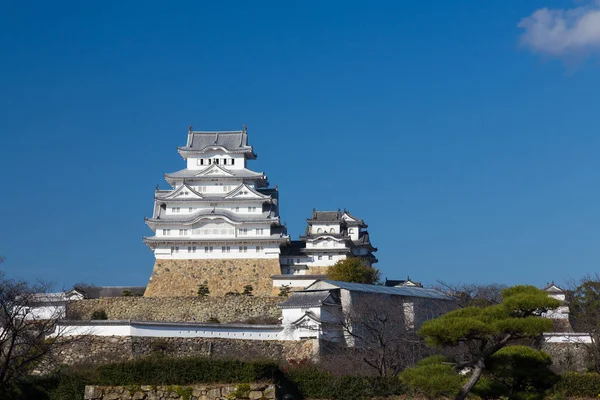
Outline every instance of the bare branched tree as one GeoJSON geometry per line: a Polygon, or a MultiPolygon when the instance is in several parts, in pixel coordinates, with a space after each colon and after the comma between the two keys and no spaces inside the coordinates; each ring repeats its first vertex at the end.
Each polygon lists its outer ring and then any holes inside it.
{"type": "Polygon", "coordinates": [[[566,300],[569,307],[569,318],[571,325],[576,332],[582,332],[589,333],[593,342],[584,344],[587,350],[589,358],[595,371],[600,373],[600,274],[597,273],[586,276],[576,283],[571,283],[566,295],[566,300]]]}
{"type": "Polygon", "coordinates": [[[442,281],[438,281],[436,285],[433,285],[433,288],[453,296],[456,300],[456,304],[461,308],[474,306],[477,307],[485,307],[491,305],[498,304],[502,301],[501,292],[507,286],[500,284],[480,284],[460,283],[454,284],[442,281]]]}
{"type": "Polygon", "coordinates": [[[40,304],[49,304],[46,297],[50,286],[45,283],[32,284],[21,280],[9,279],[0,270],[0,393],[18,380],[32,373],[45,360],[51,355],[57,344],[61,339],[61,332],[56,330],[56,321],[62,317],[62,310],[55,307],[40,307],[40,304]]]}
{"type": "Polygon", "coordinates": [[[431,354],[431,350],[426,346],[423,340],[417,336],[416,330],[422,321],[436,316],[446,311],[437,303],[403,298],[399,296],[362,294],[358,297],[355,293],[352,305],[340,312],[337,328],[338,335],[337,342],[330,343],[325,349],[328,353],[329,359],[341,364],[339,359],[349,359],[343,364],[351,366],[352,371],[340,371],[356,373],[358,372],[375,374],[381,376],[394,376],[407,367],[415,365],[421,359],[431,354]]]}

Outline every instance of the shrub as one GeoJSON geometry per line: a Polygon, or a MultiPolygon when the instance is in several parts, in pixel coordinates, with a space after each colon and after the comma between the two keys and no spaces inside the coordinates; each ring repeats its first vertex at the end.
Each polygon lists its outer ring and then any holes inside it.
{"type": "Polygon", "coordinates": [[[207,297],[210,293],[210,291],[207,284],[207,281],[203,282],[205,283],[199,285],[198,288],[197,292],[197,296],[202,298],[207,297]]]}
{"type": "Polygon", "coordinates": [[[133,296],[133,292],[132,294],[131,290],[123,290],[122,295],[124,297],[129,297],[133,296]]]}
{"type": "Polygon", "coordinates": [[[600,396],[600,374],[596,373],[580,373],[570,372],[562,375],[557,384],[553,387],[552,392],[558,395],[573,397],[591,398],[600,396]]]}
{"type": "Polygon", "coordinates": [[[287,297],[289,296],[291,292],[291,288],[289,286],[285,285],[281,286],[283,287],[280,287],[278,295],[280,297],[287,297]]]}
{"type": "Polygon", "coordinates": [[[207,322],[212,323],[220,323],[220,321],[217,317],[211,316],[208,320],[207,322]]]}
{"type": "Polygon", "coordinates": [[[436,399],[448,397],[454,397],[459,391],[461,386],[462,380],[461,376],[456,373],[451,365],[443,364],[444,358],[439,356],[431,356],[420,361],[415,367],[404,370],[400,375],[400,379],[408,388],[412,393],[424,396],[430,399],[436,399]]]}
{"type": "Polygon", "coordinates": [[[105,311],[106,310],[95,310],[91,315],[91,320],[108,320],[108,317],[105,311]]]}
{"type": "Polygon", "coordinates": [[[301,395],[305,398],[346,399],[351,400],[364,399],[376,397],[384,397],[403,394],[405,392],[403,384],[395,377],[351,376],[335,376],[327,372],[318,369],[314,367],[300,367],[289,371],[286,376],[301,395]]]}
{"type": "Polygon", "coordinates": [[[245,285],[243,290],[242,295],[248,296],[252,296],[253,289],[252,285],[245,285]]]}

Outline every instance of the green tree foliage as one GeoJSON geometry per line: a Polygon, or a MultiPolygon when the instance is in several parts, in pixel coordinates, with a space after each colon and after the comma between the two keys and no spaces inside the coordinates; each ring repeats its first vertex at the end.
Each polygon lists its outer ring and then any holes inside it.
{"type": "Polygon", "coordinates": [[[208,283],[206,280],[204,283],[199,285],[198,287],[197,294],[198,297],[204,298],[210,295],[210,291],[208,287],[208,283]]]}
{"type": "Polygon", "coordinates": [[[354,257],[349,257],[336,263],[332,266],[328,268],[327,274],[327,278],[331,280],[369,284],[373,284],[379,281],[380,273],[376,268],[365,265],[361,259],[354,257]]]}
{"type": "Polygon", "coordinates": [[[415,367],[403,370],[400,375],[400,379],[413,394],[423,396],[429,399],[436,399],[452,397],[459,393],[461,386],[461,377],[454,369],[450,363],[443,356],[430,356],[420,361],[415,367]]]}
{"type": "Polygon", "coordinates": [[[108,318],[107,314],[105,310],[96,310],[94,311],[93,311],[90,318],[92,319],[90,320],[108,320],[108,318]]]}
{"type": "Polygon", "coordinates": [[[524,338],[537,338],[545,331],[552,330],[552,321],[539,316],[542,312],[558,307],[560,302],[551,298],[544,292],[532,286],[515,286],[501,290],[502,300],[499,304],[481,308],[477,307],[467,307],[450,312],[436,319],[428,321],[420,328],[419,332],[431,346],[454,347],[460,344],[464,350],[465,360],[457,365],[457,369],[467,367],[472,368],[472,373],[468,381],[464,384],[456,398],[464,399],[478,381],[485,369],[490,357],[503,348],[524,338]]]}
{"type": "Polygon", "coordinates": [[[555,384],[559,377],[550,370],[552,362],[551,357],[546,353],[529,347],[516,345],[504,347],[494,354],[490,356],[486,363],[486,367],[489,372],[487,378],[480,380],[474,389],[474,393],[484,398],[496,398],[502,396],[510,398],[544,398],[545,392],[555,384]]]}
{"type": "Polygon", "coordinates": [[[575,290],[568,292],[567,297],[570,310],[570,322],[575,331],[590,333],[593,339],[593,343],[587,346],[593,363],[593,367],[596,372],[600,372],[600,276],[593,276],[585,278],[575,290]]]}
{"type": "Polygon", "coordinates": [[[245,285],[243,289],[242,295],[249,296],[253,296],[253,286],[251,285],[245,285]]]}

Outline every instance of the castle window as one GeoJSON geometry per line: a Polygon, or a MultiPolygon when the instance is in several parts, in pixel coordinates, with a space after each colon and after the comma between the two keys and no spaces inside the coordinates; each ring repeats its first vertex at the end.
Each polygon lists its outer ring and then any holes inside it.
{"type": "Polygon", "coordinates": [[[354,233],[354,229],[352,228],[350,228],[349,231],[350,234],[353,234],[354,233]]]}
{"type": "Polygon", "coordinates": [[[239,212],[239,207],[235,207],[235,211],[238,212],[239,212]]]}
{"type": "Polygon", "coordinates": [[[322,229],[320,228],[318,228],[317,231],[317,233],[322,233],[322,229]]]}
{"type": "Polygon", "coordinates": [[[208,165],[211,165],[212,160],[211,159],[207,159],[208,165]]]}
{"type": "Polygon", "coordinates": [[[254,212],[256,211],[256,207],[248,207],[248,212],[254,212]]]}
{"type": "Polygon", "coordinates": [[[231,165],[234,165],[235,161],[235,159],[231,159],[231,165]]]}
{"type": "Polygon", "coordinates": [[[262,246],[256,246],[256,252],[258,253],[263,251],[264,249],[264,247],[262,246]]]}
{"type": "Polygon", "coordinates": [[[322,256],[320,254],[318,257],[318,260],[322,260],[322,256]]]}
{"type": "Polygon", "coordinates": [[[333,256],[331,255],[329,255],[328,258],[329,260],[333,260],[333,256]]]}
{"type": "Polygon", "coordinates": [[[330,228],[330,233],[334,233],[334,228],[330,228]]]}
{"type": "Polygon", "coordinates": [[[246,253],[247,251],[247,246],[239,246],[239,252],[242,253],[246,253]]]}
{"type": "Polygon", "coordinates": [[[248,229],[247,228],[243,228],[239,230],[239,234],[242,236],[243,236],[247,235],[248,231],[248,229]]]}
{"type": "Polygon", "coordinates": [[[172,254],[173,253],[178,253],[179,251],[179,247],[171,247],[172,254]]]}
{"type": "Polygon", "coordinates": [[[264,229],[262,228],[257,228],[256,230],[256,234],[259,235],[263,235],[264,233],[264,229]]]}
{"type": "Polygon", "coordinates": [[[173,213],[179,213],[180,211],[180,207],[173,207],[172,210],[173,213]]]}
{"type": "Polygon", "coordinates": [[[179,235],[182,236],[186,236],[188,232],[188,230],[186,229],[179,229],[179,235]]]}
{"type": "Polygon", "coordinates": [[[219,164],[219,160],[218,159],[214,159],[214,162],[217,166],[219,164]]]}
{"type": "Polygon", "coordinates": [[[224,159],[226,158],[222,159],[223,163],[223,165],[227,165],[226,159],[224,159]]]}
{"type": "Polygon", "coordinates": [[[193,212],[193,208],[191,207],[190,206],[188,212],[191,213],[193,212]]]}

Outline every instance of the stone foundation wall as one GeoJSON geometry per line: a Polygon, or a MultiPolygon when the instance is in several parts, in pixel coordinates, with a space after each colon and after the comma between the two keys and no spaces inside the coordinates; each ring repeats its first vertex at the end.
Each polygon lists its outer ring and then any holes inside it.
{"type": "Polygon", "coordinates": [[[552,357],[552,368],[557,372],[576,371],[581,372],[585,372],[590,364],[588,345],[581,343],[550,343],[544,342],[540,348],[552,357]]]}
{"type": "Polygon", "coordinates": [[[329,268],[328,266],[309,266],[308,269],[308,274],[313,275],[322,275],[326,276],[327,272],[329,268]]]}
{"type": "Polygon", "coordinates": [[[57,347],[57,352],[53,359],[55,365],[104,364],[110,362],[124,361],[158,354],[167,356],[178,357],[203,356],[218,358],[251,360],[256,359],[268,359],[277,361],[286,360],[312,360],[317,358],[319,349],[317,340],[313,339],[298,341],[278,341],[211,338],[177,338],[82,336],[68,341],[57,347]]]}
{"type": "Polygon", "coordinates": [[[271,275],[281,274],[279,259],[231,259],[221,260],[217,259],[167,260],[157,259],[148,285],[144,296],[151,297],[169,297],[192,296],[197,294],[198,286],[206,282],[210,291],[210,296],[223,296],[229,292],[242,292],[245,285],[252,285],[254,296],[272,296],[272,284],[271,275]]]}
{"type": "Polygon", "coordinates": [[[253,384],[197,385],[175,386],[152,386],[148,385],[134,386],[86,386],[83,400],[160,400],[171,399],[204,400],[239,399],[248,399],[252,400],[267,399],[276,399],[276,387],[269,383],[251,383],[253,384]]]}
{"type": "Polygon", "coordinates": [[[277,324],[282,311],[275,306],[286,299],[281,297],[227,296],[225,297],[175,297],[171,298],[149,297],[119,297],[83,300],[71,302],[67,306],[67,319],[78,319],[89,320],[93,312],[102,310],[106,312],[108,319],[117,320],[134,320],[180,322],[213,322],[230,323],[234,322],[268,324],[277,324]]]}

